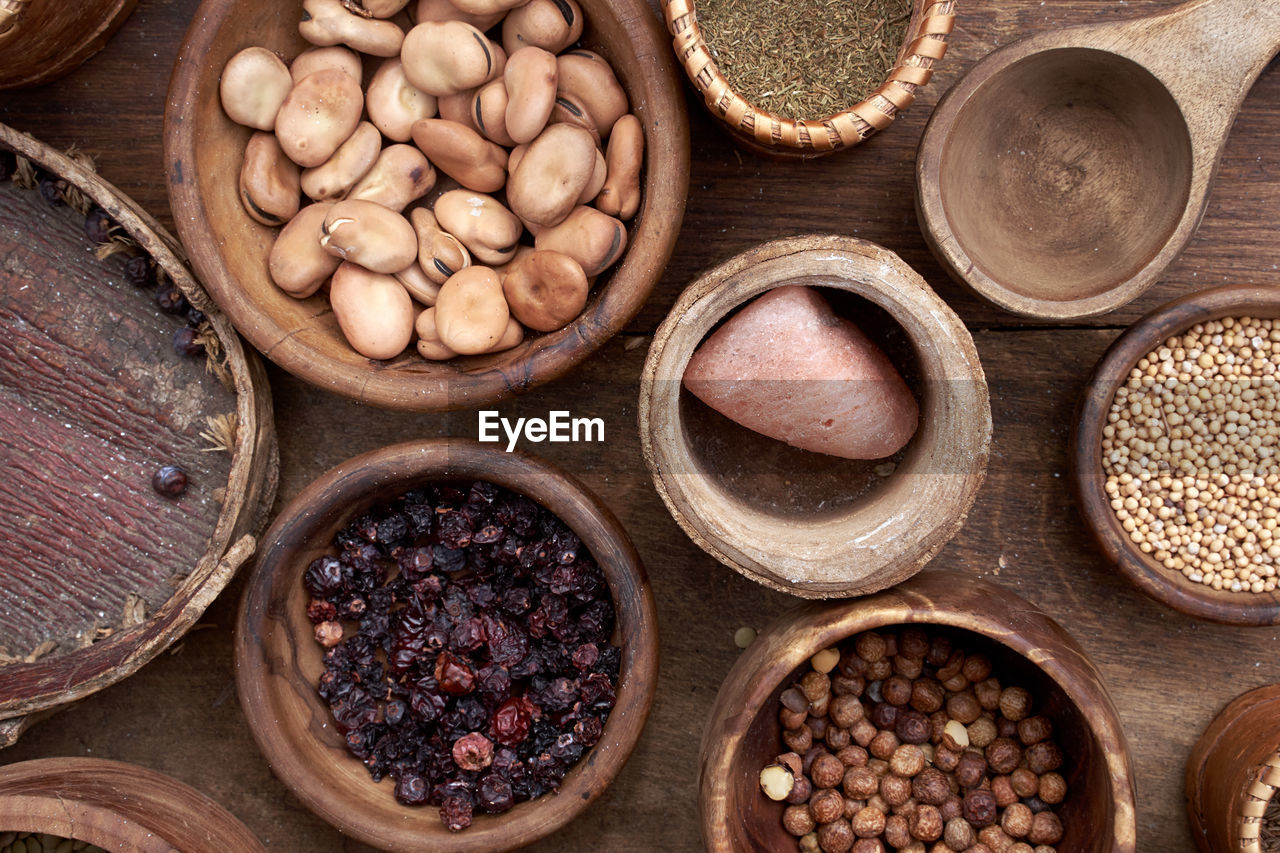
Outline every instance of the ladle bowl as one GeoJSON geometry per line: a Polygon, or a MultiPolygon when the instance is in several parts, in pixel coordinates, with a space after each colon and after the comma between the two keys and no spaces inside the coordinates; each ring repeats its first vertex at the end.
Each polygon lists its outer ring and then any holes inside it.
{"type": "Polygon", "coordinates": [[[974,66],[941,100],[923,134],[917,161],[917,208],[925,240],[952,277],[1002,308],[1027,318],[1062,321],[1100,315],[1123,305],[1149,288],[1191,239],[1205,211],[1209,188],[1233,120],[1250,86],[1280,46],[1280,10],[1244,0],[1194,0],[1169,12],[1119,23],[1080,26],[1036,35],[994,51],[974,66]]]}

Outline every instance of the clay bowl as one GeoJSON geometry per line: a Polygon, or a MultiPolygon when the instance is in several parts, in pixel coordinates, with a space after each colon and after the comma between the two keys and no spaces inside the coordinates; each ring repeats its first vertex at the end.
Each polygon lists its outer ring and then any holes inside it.
{"type": "Polygon", "coordinates": [[[915,574],[960,528],[984,477],[992,428],[986,382],[972,339],[960,320],[914,271],[892,253],[866,241],[834,236],[809,236],[765,243],[701,275],[684,291],[655,335],[643,373],[639,413],[642,449],[658,491],[675,520],[698,545],[729,567],[771,588],[808,598],[843,597],[877,591],[915,574]],[[710,331],[736,309],[766,291],[788,283],[821,287],[837,312],[855,321],[890,357],[915,394],[921,412],[919,428],[904,451],[886,461],[853,461],[796,449],[746,429],[712,411],[682,388],[681,379],[691,356],[710,331]]]}
{"type": "Polygon", "coordinates": [[[446,363],[425,362],[413,349],[391,361],[373,361],[357,354],[344,340],[323,293],[301,301],[285,295],[269,280],[266,259],[276,231],[251,221],[238,200],[237,178],[249,129],[233,124],[221,111],[217,83],[226,60],[243,47],[261,44],[291,58],[308,45],[297,35],[298,0],[205,0],[193,19],[171,80],[165,123],[165,146],[170,198],[180,234],[205,285],[251,344],[285,369],[318,387],[387,409],[437,411],[483,406],[556,378],[593,353],[635,316],[648,298],[674,247],[684,210],[690,159],[687,118],[672,58],[660,26],[643,0],[586,0],[584,44],[609,59],[645,128],[646,146],[641,210],[629,225],[628,247],[621,261],[598,279],[582,315],[558,332],[529,336],[520,346],[497,355],[466,357],[446,363]]]}
{"type": "Polygon", "coordinates": [[[916,624],[948,635],[958,648],[982,651],[992,659],[996,678],[1026,687],[1051,721],[1067,762],[1061,772],[1070,787],[1067,799],[1057,810],[1068,832],[1056,849],[1078,853],[1132,853],[1136,850],[1133,772],[1118,715],[1096,669],[1079,645],[1053,620],[1025,600],[992,583],[931,569],[888,591],[852,602],[802,604],[761,632],[725,677],[703,733],[699,769],[699,807],[703,844],[712,853],[791,849],[796,841],[781,828],[783,804],[771,801],[759,791],[759,771],[782,752],[778,716],[780,694],[807,670],[811,655],[864,631],[916,624]]]}
{"type": "Polygon", "coordinates": [[[1259,842],[1262,819],[1280,787],[1280,685],[1272,684],[1252,690],[1238,697],[1224,708],[1202,733],[1187,762],[1185,780],[1187,813],[1197,847],[1204,853],[1265,853],[1259,842]]]}
{"type": "Polygon", "coordinates": [[[1230,286],[1189,294],[1152,311],[1124,332],[1109,348],[1096,367],[1079,405],[1071,445],[1073,489],[1089,532],[1104,556],[1144,593],[1185,614],[1222,623],[1241,625],[1270,625],[1280,623],[1280,590],[1260,593],[1223,591],[1192,582],[1140,551],[1125,532],[1109,504],[1102,465],[1102,432],[1117,388],[1126,381],[1134,365],[1172,335],[1178,334],[1201,322],[1228,317],[1249,316],[1263,318],[1280,318],[1280,287],[1230,286]]]}
{"type": "Polygon", "coordinates": [[[138,0],[85,0],[71,5],[53,0],[7,0],[0,4],[0,89],[34,86],[53,80],[71,71],[101,49],[134,9],[138,0]]]}
{"type": "Polygon", "coordinates": [[[926,242],[952,276],[998,306],[1025,317],[1059,321],[1099,315],[1125,304],[1149,288],[1191,239],[1205,210],[1209,187],[1236,112],[1252,84],[1280,44],[1280,17],[1245,0],[1197,0],[1156,16],[1048,31],[997,49],[975,65],[939,102],[922,137],[917,162],[917,210],[926,242]]]}
{"type": "Polygon", "coordinates": [[[526,845],[557,830],[585,810],[616,776],[636,745],[650,708],[656,684],[658,641],[654,601],[642,564],[625,531],[604,504],[570,476],[531,456],[500,451],[468,441],[445,439],[395,445],[353,458],[325,473],[294,498],[273,523],[241,608],[236,639],[237,681],[242,705],[254,736],[273,769],[307,807],[345,834],[382,849],[397,851],[500,851],[526,845]],[[364,765],[350,755],[315,687],[324,665],[305,610],[309,599],[300,578],[311,561],[325,552],[336,531],[372,506],[417,486],[444,481],[470,482],[484,479],[523,494],[555,513],[580,537],[602,567],[613,594],[622,654],[617,700],[600,741],[565,777],[558,793],[525,802],[500,816],[477,814],[473,825],[461,833],[449,833],[434,806],[408,807],[395,802],[390,778],[373,784],[364,765]]]}
{"type": "Polygon", "coordinates": [[[92,758],[47,758],[16,763],[0,768],[0,832],[43,833],[83,841],[108,850],[141,853],[224,853],[229,850],[259,853],[266,850],[241,822],[212,799],[180,781],[150,769],[126,763],[92,758]]]}
{"type": "Polygon", "coordinates": [[[8,746],[38,717],[128,677],[186,632],[252,553],[275,494],[278,466],[270,390],[263,367],[185,267],[180,248],[141,208],[89,169],[26,135],[0,124],[0,149],[67,183],[67,206],[54,207],[17,181],[0,181],[0,334],[5,367],[0,373],[0,458],[7,459],[0,496],[0,745],[8,746]],[[99,205],[206,316],[204,333],[220,352],[214,357],[187,357],[174,352],[173,337],[189,321],[160,311],[151,291],[127,282],[122,255],[98,260],[84,231],[84,208],[99,205]],[[171,463],[188,471],[188,489],[177,499],[159,496],[151,485],[154,472],[171,463]]]}

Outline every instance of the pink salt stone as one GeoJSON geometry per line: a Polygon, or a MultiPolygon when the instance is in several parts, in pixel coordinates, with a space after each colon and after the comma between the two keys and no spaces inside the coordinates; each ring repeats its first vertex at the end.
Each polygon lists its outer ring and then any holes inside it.
{"type": "Polygon", "coordinates": [[[908,443],[918,424],[918,405],[888,358],[851,322],[836,315],[819,292],[803,286],[785,286],[771,290],[747,305],[702,343],[692,357],[683,377],[684,386],[702,401],[744,427],[803,449],[851,459],[877,459],[892,455],[908,443]]]}

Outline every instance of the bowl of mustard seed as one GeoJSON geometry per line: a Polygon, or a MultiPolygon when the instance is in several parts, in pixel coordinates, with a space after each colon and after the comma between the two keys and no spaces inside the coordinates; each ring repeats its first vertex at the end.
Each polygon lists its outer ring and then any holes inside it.
{"type": "Polygon", "coordinates": [[[1102,357],[1081,401],[1072,440],[1073,484],[1082,514],[1101,552],[1141,591],[1183,613],[1224,624],[1271,625],[1280,621],[1280,286],[1225,286],[1190,294],[1153,311],[1122,334],[1102,357]]]}
{"type": "Polygon", "coordinates": [[[944,55],[955,20],[955,0],[875,0],[864,5],[840,0],[802,0],[780,4],[737,0],[662,0],[663,12],[678,61],[712,113],[741,145],[755,152],[782,158],[812,159],[855,146],[891,124],[898,113],[909,107],[944,55]]]}

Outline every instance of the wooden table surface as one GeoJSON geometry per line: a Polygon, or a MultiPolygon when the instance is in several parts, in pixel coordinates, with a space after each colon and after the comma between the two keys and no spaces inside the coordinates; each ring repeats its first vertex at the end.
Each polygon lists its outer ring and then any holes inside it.
{"type": "MultiPolygon", "coordinates": [[[[1137,301],[1098,321],[1053,328],[1027,324],[982,303],[949,280],[926,250],[913,213],[913,159],[920,135],[936,98],[984,53],[1025,33],[1079,22],[1118,19],[1168,6],[1163,0],[1105,3],[1098,0],[965,0],[947,58],[931,85],[897,124],[859,149],[806,165],[769,162],[736,150],[691,99],[693,170],[683,233],[654,296],[628,332],[578,371],[500,408],[504,415],[543,415],[553,408],[606,420],[604,444],[538,445],[537,452],[575,473],[606,499],[635,539],[657,594],[663,666],[653,713],[637,750],[613,787],[578,822],[530,849],[545,851],[699,850],[695,788],[697,740],[720,681],[738,654],[732,635],[741,626],[761,627],[794,601],[737,576],[692,545],[670,518],[655,492],[641,457],[636,420],[638,381],[649,336],[695,272],[766,239],[808,232],[837,232],[873,240],[899,253],[958,311],[974,335],[991,386],[995,431],[989,473],[967,525],[932,565],[1007,586],[1055,616],[1098,663],[1121,714],[1137,774],[1139,850],[1152,853],[1193,850],[1183,809],[1182,766],[1200,731],[1232,697],[1280,677],[1275,630],[1228,628],[1190,619],[1147,599],[1121,579],[1091,547],[1068,489],[1066,441],[1073,409],[1095,361],[1126,324],[1178,294],[1226,282],[1280,283],[1280,72],[1264,71],[1236,122],[1198,235],[1157,286],[1137,301]]],[[[89,755],[136,762],[180,778],[222,803],[271,848],[287,851],[365,851],[309,813],[273,775],[255,746],[237,702],[230,648],[243,575],[211,606],[197,629],[133,677],[36,726],[0,756],[0,763],[53,755],[89,755]]],[[[0,120],[62,148],[75,143],[95,156],[101,173],[171,227],[162,171],[162,115],[170,66],[198,0],[144,0],[107,48],[72,75],[39,90],[0,94],[0,120]]],[[[271,367],[283,468],[277,510],[319,473],[356,452],[426,435],[477,436],[475,413],[420,417],[369,409],[316,390],[271,367]]]]}

